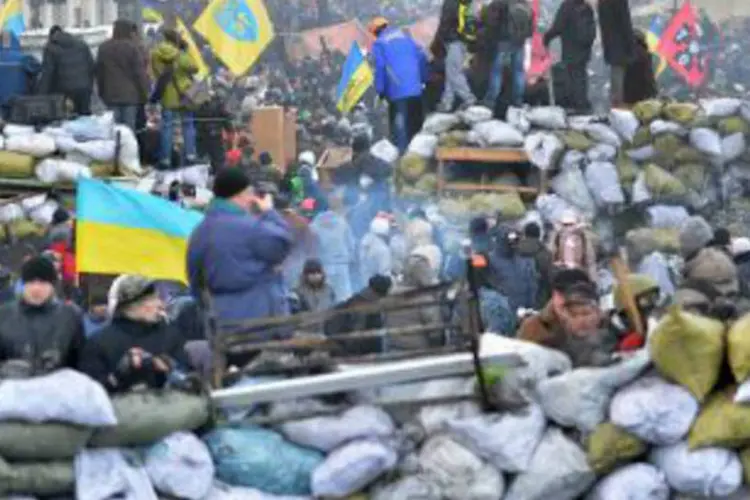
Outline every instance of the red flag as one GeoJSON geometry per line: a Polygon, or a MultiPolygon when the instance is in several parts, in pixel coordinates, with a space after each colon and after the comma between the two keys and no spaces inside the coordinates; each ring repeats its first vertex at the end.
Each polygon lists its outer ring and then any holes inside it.
{"type": "Polygon", "coordinates": [[[532,82],[545,75],[553,64],[552,58],[545,46],[543,42],[543,35],[539,30],[539,0],[533,0],[534,26],[534,33],[531,40],[531,50],[529,66],[526,73],[527,81],[532,82]]]}
{"type": "Polygon", "coordinates": [[[708,75],[708,55],[702,48],[699,21],[696,11],[689,2],[685,2],[680,10],[670,20],[660,39],[657,50],[665,59],[676,73],[682,76],[690,86],[697,87],[703,84],[708,75]]]}

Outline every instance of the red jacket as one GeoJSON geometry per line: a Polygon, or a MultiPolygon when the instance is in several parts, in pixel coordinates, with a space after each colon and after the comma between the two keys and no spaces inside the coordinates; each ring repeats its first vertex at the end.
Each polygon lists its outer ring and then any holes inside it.
{"type": "Polygon", "coordinates": [[[76,262],[74,250],[70,248],[67,242],[60,241],[50,245],[50,249],[61,256],[63,280],[68,283],[75,283],[77,275],[76,262]]]}

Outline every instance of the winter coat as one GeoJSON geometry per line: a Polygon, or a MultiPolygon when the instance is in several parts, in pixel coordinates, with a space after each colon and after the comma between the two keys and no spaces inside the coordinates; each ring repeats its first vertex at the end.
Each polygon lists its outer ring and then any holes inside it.
{"type": "Polygon", "coordinates": [[[174,325],[164,322],[153,324],[138,322],[122,317],[115,317],[108,326],[104,327],[94,336],[85,342],[77,369],[104,385],[108,386],[108,379],[116,370],[124,355],[132,348],[139,348],[154,356],[166,356],[175,361],[179,367],[187,368],[188,364],[187,356],[184,350],[185,340],[174,325]]]}
{"type": "Polygon", "coordinates": [[[154,79],[158,80],[171,65],[173,72],[160,100],[161,105],[165,108],[174,110],[183,108],[182,97],[190,88],[193,82],[193,77],[197,72],[197,67],[188,53],[165,41],[157,45],[151,52],[150,60],[154,79]]]}
{"type": "Polygon", "coordinates": [[[482,286],[479,290],[479,296],[480,300],[479,305],[481,318],[484,326],[484,331],[491,332],[507,336],[513,336],[517,328],[517,314],[512,310],[507,298],[499,292],[493,289],[482,286]]]}
{"type": "Polygon", "coordinates": [[[204,276],[219,320],[234,320],[251,319],[284,315],[288,312],[280,266],[289,254],[293,244],[293,235],[288,224],[278,212],[271,211],[258,215],[250,215],[229,202],[215,199],[209,207],[203,220],[192,233],[189,241],[187,260],[190,285],[194,293],[200,293],[204,276]]]}
{"type": "Polygon", "coordinates": [[[309,227],[315,236],[318,247],[316,252],[324,267],[334,265],[349,265],[355,261],[356,255],[356,243],[349,225],[345,217],[333,211],[326,211],[316,216],[309,227]]]}
{"type": "Polygon", "coordinates": [[[539,277],[539,287],[536,308],[544,307],[551,295],[550,286],[553,269],[553,265],[552,256],[549,251],[540,240],[531,238],[523,238],[519,243],[517,250],[520,256],[531,258],[534,260],[539,277]]]}
{"type": "Polygon", "coordinates": [[[446,45],[456,41],[469,42],[473,42],[476,37],[476,21],[473,14],[474,8],[470,1],[452,0],[444,0],[443,2],[438,26],[433,44],[438,43],[446,45]]]}
{"type": "Polygon", "coordinates": [[[562,48],[562,60],[568,65],[587,65],[591,57],[592,46],[596,38],[596,23],[592,7],[584,0],[565,0],[558,9],[551,26],[544,36],[544,44],[548,45],[553,39],[560,37],[562,48]]]}
{"type": "Polygon", "coordinates": [[[410,35],[396,27],[388,27],[381,32],[373,44],[372,49],[375,71],[375,89],[377,94],[388,100],[392,101],[421,96],[423,84],[427,82],[429,67],[426,55],[421,48],[410,35]]]}
{"type": "Polygon", "coordinates": [[[75,307],[53,300],[43,306],[37,307],[26,305],[20,298],[0,306],[0,361],[19,359],[30,363],[34,374],[44,374],[64,367],[76,368],[84,338],[84,332],[81,314],[75,307]]]}
{"type": "Polygon", "coordinates": [[[102,100],[107,106],[143,104],[147,102],[150,83],[148,78],[147,69],[144,63],[141,49],[131,35],[127,21],[115,21],[112,38],[104,42],[97,50],[96,67],[96,73],[98,92],[102,100]]]}
{"type": "Polygon", "coordinates": [[[658,96],[658,91],[653,66],[652,55],[649,51],[645,38],[641,35],[637,34],[635,40],[635,47],[633,59],[626,67],[624,89],[624,102],[627,104],[634,104],[643,100],[649,99],[658,96]]]}
{"type": "Polygon", "coordinates": [[[336,299],[334,291],[331,286],[324,282],[318,287],[313,287],[308,284],[302,276],[298,285],[294,291],[300,302],[300,308],[302,312],[320,312],[332,309],[336,303],[336,299]]]}
{"type": "Polygon", "coordinates": [[[509,246],[506,237],[501,237],[495,242],[495,247],[489,256],[489,280],[493,287],[507,298],[513,312],[521,308],[535,308],[538,297],[539,276],[533,259],[522,256],[509,246]]]}
{"type": "Polygon", "coordinates": [[[381,236],[371,233],[367,233],[361,241],[359,251],[359,264],[362,282],[367,283],[369,279],[377,275],[393,276],[393,256],[388,242],[381,236]]]}
{"type": "Polygon", "coordinates": [[[597,10],[605,63],[611,66],[627,66],[633,59],[635,55],[635,37],[628,0],[600,0],[597,4],[597,10]]]}
{"type": "Polygon", "coordinates": [[[6,105],[13,97],[26,95],[32,92],[34,80],[40,70],[41,66],[38,60],[31,56],[24,54],[21,48],[20,43],[17,37],[11,33],[7,33],[10,38],[8,46],[0,45],[0,70],[2,73],[2,78],[0,78],[0,105],[6,105]]]}
{"type": "Polygon", "coordinates": [[[38,89],[38,94],[68,94],[76,92],[92,91],[95,77],[95,63],[90,48],[83,40],[64,31],[60,31],[51,36],[44,49],[42,66],[38,89]]]}
{"type": "MultiPolygon", "coordinates": [[[[347,340],[337,340],[335,336],[360,331],[376,330],[384,327],[384,315],[379,310],[370,312],[349,312],[334,315],[325,322],[324,329],[326,335],[339,343],[339,350],[351,356],[379,352],[381,343],[379,338],[366,338],[347,340]]],[[[359,307],[365,307],[382,299],[376,292],[368,287],[335,306],[333,311],[339,311],[359,307]]]]}

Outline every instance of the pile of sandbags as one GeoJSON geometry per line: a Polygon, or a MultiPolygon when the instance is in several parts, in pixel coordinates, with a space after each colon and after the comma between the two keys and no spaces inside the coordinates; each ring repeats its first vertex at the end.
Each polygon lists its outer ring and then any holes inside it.
{"type": "Polygon", "coordinates": [[[51,198],[44,194],[40,194],[25,198],[16,203],[10,203],[0,206],[0,223],[7,225],[15,238],[22,239],[27,236],[35,235],[40,236],[44,235],[52,221],[54,213],[60,206],[57,200],[51,198]]]}
{"type": "Polygon", "coordinates": [[[0,144],[0,177],[23,179],[34,178],[49,184],[74,182],[78,177],[140,176],[143,172],[140,162],[139,147],[134,132],[128,127],[115,124],[112,112],[96,116],[86,116],[66,121],[58,126],[51,126],[38,130],[33,127],[8,123],[3,126],[0,144]]]}

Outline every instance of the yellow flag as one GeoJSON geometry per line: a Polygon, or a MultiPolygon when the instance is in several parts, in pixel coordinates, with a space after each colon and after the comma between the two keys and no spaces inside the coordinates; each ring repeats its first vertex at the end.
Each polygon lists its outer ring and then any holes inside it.
{"type": "Polygon", "coordinates": [[[209,74],[209,69],[202,56],[201,52],[196,43],[189,30],[185,25],[181,18],[176,18],[176,28],[182,39],[186,42],[188,53],[198,69],[197,77],[201,79],[207,77],[209,74]]]}
{"type": "Polygon", "coordinates": [[[209,44],[216,55],[234,75],[240,76],[246,73],[255,63],[274,38],[273,26],[265,6],[262,0],[213,0],[206,8],[194,24],[195,30],[202,35],[209,44]]]}

